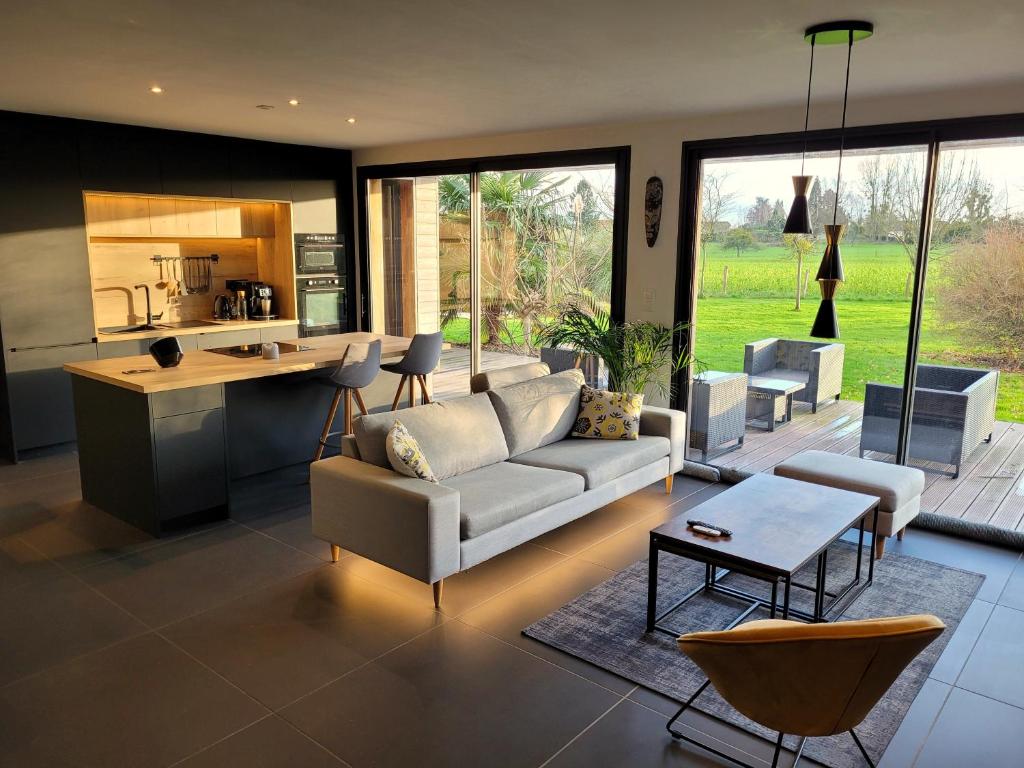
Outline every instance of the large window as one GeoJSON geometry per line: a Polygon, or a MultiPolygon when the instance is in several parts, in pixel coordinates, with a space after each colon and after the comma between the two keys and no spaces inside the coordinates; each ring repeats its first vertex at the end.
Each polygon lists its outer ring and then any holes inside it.
{"type": "Polygon", "coordinates": [[[404,336],[441,331],[448,345],[434,379],[434,396],[440,398],[467,394],[472,373],[544,359],[556,370],[573,358],[544,348],[541,331],[570,303],[621,318],[624,274],[624,189],[628,150],[602,151],[471,162],[447,164],[444,173],[421,167],[359,169],[366,202],[364,262],[365,285],[369,300],[363,326],[372,331],[404,336]]]}
{"type": "Polygon", "coordinates": [[[679,319],[694,321],[695,354],[712,373],[678,380],[679,399],[690,407],[690,458],[743,472],[768,471],[793,454],[812,449],[909,464],[926,471],[922,510],[1024,532],[1024,428],[1024,363],[1020,351],[1024,342],[1024,119],[1010,117],[857,129],[848,134],[836,211],[837,133],[811,132],[806,170],[817,177],[808,197],[814,232],[810,237],[782,235],[782,224],[792,197],[788,176],[799,173],[803,137],[790,135],[684,144],[684,214],[680,256],[679,319]],[[847,226],[841,249],[846,278],[837,294],[840,335],[834,341],[809,336],[821,296],[814,278],[823,253],[822,225],[833,219],[847,226]],[[751,411],[765,410],[751,379],[745,402],[739,404],[740,386],[727,383],[742,373],[802,384],[790,411],[778,409],[757,421],[751,411]],[[825,365],[805,354],[831,342],[842,345],[843,357],[834,404],[821,396],[801,397],[820,384],[825,365]]]}

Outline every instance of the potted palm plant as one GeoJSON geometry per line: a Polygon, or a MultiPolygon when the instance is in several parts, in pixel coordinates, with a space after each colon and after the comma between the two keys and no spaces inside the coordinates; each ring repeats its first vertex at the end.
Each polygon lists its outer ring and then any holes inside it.
{"type": "Polygon", "coordinates": [[[692,364],[701,366],[689,349],[689,323],[680,323],[670,327],[647,321],[619,322],[612,320],[608,312],[597,306],[586,306],[580,303],[570,303],[541,332],[542,342],[553,347],[569,347],[584,356],[594,356],[604,361],[609,379],[609,389],[617,392],[642,393],[650,387],[664,395],[671,393],[671,384],[666,384],[665,376],[666,370],[672,380],[675,374],[692,364]],[[674,343],[677,336],[683,340],[677,351],[674,343]]]}

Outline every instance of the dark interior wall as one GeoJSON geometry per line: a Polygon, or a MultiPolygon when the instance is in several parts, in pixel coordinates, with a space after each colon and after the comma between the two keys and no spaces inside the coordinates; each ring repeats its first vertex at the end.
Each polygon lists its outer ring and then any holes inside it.
{"type": "Polygon", "coordinates": [[[70,386],[63,362],[96,358],[82,190],[292,200],[295,232],[341,232],[352,243],[352,165],[349,151],[259,141],[0,111],[0,329],[5,380],[0,388],[0,454],[12,459],[17,451],[74,440],[74,429],[70,386]]]}

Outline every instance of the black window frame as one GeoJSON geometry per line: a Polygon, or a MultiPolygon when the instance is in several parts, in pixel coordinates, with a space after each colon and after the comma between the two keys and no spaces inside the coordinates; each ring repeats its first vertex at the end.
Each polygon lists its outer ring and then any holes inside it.
{"type": "Polygon", "coordinates": [[[359,241],[359,330],[368,331],[373,298],[369,284],[369,246],[368,239],[367,182],[372,179],[480,173],[491,171],[508,171],[598,165],[614,165],[616,174],[612,242],[612,279],[610,303],[610,316],[615,321],[624,321],[625,311],[631,146],[614,146],[607,147],[415,162],[358,166],[356,170],[356,192],[359,241]]]}

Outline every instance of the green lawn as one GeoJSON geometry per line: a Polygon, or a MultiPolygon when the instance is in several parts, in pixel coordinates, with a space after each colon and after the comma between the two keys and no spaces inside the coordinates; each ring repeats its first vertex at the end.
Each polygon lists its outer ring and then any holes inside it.
{"type": "MultiPolygon", "coordinates": [[[[793,311],[793,299],[729,298],[705,298],[699,300],[695,346],[696,356],[711,370],[742,371],[744,343],[771,337],[806,339],[817,308],[817,299],[812,296],[803,305],[800,312],[793,311]]],[[[862,401],[867,380],[902,385],[910,304],[906,301],[843,300],[842,290],[837,300],[842,342],[846,347],[842,398],[862,401]]],[[[923,325],[920,360],[926,363],[951,364],[961,358],[962,350],[955,337],[936,329],[933,307],[927,305],[923,325]]],[[[1024,374],[1002,372],[996,418],[1008,421],[1024,422],[1024,374]]]]}

